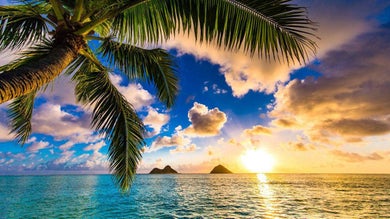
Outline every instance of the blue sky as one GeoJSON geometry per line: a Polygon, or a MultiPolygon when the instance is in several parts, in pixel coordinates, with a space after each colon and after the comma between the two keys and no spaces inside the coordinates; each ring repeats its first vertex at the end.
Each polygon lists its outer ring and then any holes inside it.
{"type": "MultiPolygon", "coordinates": [[[[235,172],[247,172],[240,159],[246,151],[260,149],[272,154],[276,161],[274,172],[390,172],[390,96],[390,67],[386,64],[390,53],[390,17],[390,1],[315,1],[303,0],[296,3],[307,7],[311,18],[319,23],[319,53],[306,65],[289,66],[283,63],[271,62],[249,57],[239,52],[235,54],[217,49],[211,45],[196,45],[192,36],[179,35],[162,45],[174,55],[178,66],[177,73],[180,80],[180,91],[174,106],[169,110],[157,101],[153,88],[142,82],[128,82],[117,72],[113,72],[112,79],[118,88],[132,103],[147,126],[149,135],[138,172],[143,173],[148,172],[154,167],[169,165],[181,172],[208,172],[217,164],[224,164],[235,172]]],[[[89,173],[107,173],[106,155],[108,144],[89,128],[90,110],[76,104],[73,95],[73,86],[67,78],[60,78],[39,97],[34,109],[33,122],[33,132],[27,144],[22,148],[12,141],[7,124],[6,104],[0,105],[0,174],[89,173]]],[[[4,52],[0,57],[1,65],[13,58],[12,53],[4,52]]]]}

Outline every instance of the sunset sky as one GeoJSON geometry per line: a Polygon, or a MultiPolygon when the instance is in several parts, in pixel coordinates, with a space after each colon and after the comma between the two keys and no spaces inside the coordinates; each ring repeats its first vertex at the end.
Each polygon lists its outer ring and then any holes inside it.
{"type": "MultiPolygon", "coordinates": [[[[142,82],[129,82],[120,76],[119,72],[113,72],[112,79],[119,89],[135,107],[148,129],[147,143],[138,172],[145,173],[156,167],[170,166],[182,173],[208,173],[215,165],[222,164],[234,172],[251,172],[243,164],[242,158],[249,151],[262,151],[271,155],[275,162],[272,172],[324,173],[390,173],[390,0],[322,1],[299,0],[297,4],[307,7],[310,18],[319,24],[318,54],[306,66],[298,65],[293,66],[277,62],[270,62],[247,56],[242,53],[233,53],[219,50],[211,45],[197,45],[191,36],[177,36],[162,46],[170,51],[175,57],[180,84],[180,93],[173,108],[168,110],[157,100],[153,88],[142,82]]],[[[107,173],[106,152],[109,144],[89,128],[91,110],[75,104],[73,87],[68,78],[62,77],[57,80],[37,99],[33,115],[33,133],[23,148],[16,144],[9,133],[6,104],[0,105],[0,174],[94,173],[107,173]]],[[[1,65],[13,59],[12,53],[2,53],[0,57],[1,65]]],[[[7,1],[0,1],[3,6],[7,1]]]]}

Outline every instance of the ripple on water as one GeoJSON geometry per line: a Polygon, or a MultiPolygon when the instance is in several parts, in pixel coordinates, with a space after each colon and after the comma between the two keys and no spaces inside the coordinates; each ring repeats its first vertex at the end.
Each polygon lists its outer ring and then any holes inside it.
{"type": "Polygon", "coordinates": [[[260,176],[253,174],[229,174],[225,175],[193,174],[181,174],[177,175],[137,175],[129,197],[120,194],[108,175],[74,176],[0,176],[0,218],[365,218],[390,218],[390,175],[294,174],[271,174],[260,176]]]}

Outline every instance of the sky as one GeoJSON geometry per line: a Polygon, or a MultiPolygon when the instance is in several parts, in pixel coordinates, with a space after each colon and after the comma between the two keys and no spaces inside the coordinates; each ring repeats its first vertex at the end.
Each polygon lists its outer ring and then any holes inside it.
{"type": "MultiPolygon", "coordinates": [[[[269,171],[279,173],[390,173],[390,68],[388,62],[390,55],[390,1],[378,0],[334,1],[310,0],[299,0],[297,4],[307,7],[310,18],[318,23],[318,52],[306,65],[289,65],[248,56],[241,52],[234,53],[220,50],[213,46],[195,44],[193,36],[177,35],[161,46],[174,55],[180,84],[180,91],[174,106],[169,110],[157,100],[155,90],[148,84],[139,81],[129,82],[114,70],[111,79],[124,96],[131,102],[147,127],[147,137],[142,159],[137,172],[146,173],[155,167],[163,168],[167,164],[182,173],[207,173],[216,165],[221,164],[236,173],[251,172],[242,160],[249,153],[261,151],[273,157],[274,167],[269,171]]],[[[32,122],[33,132],[26,144],[22,147],[16,144],[9,132],[7,113],[7,103],[0,105],[0,174],[103,173],[107,173],[107,157],[108,143],[89,127],[91,110],[76,103],[73,94],[74,85],[65,77],[60,77],[38,96],[34,109],[32,122]]],[[[5,64],[15,58],[11,51],[0,53],[0,65],[5,64]]]]}

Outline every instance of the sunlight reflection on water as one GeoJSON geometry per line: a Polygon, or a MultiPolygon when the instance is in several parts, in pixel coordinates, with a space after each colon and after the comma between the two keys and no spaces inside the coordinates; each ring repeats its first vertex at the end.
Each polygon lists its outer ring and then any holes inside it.
{"type": "Polygon", "coordinates": [[[130,196],[126,196],[120,193],[109,175],[95,176],[0,176],[0,219],[5,218],[390,218],[390,175],[327,174],[180,174],[176,175],[138,175],[132,187],[130,196]]]}
{"type": "Polygon", "coordinates": [[[272,203],[273,197],[273,192],[269,185],[268,184],[268,180],[266,175],[261,173],[257,174],[259,192],[262,198],[263,198],[265,209],[266,215],[273,215],[274,210],[273,201],[272,203]]]}

